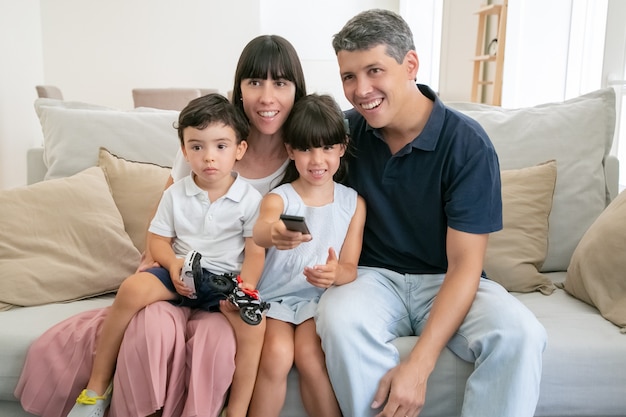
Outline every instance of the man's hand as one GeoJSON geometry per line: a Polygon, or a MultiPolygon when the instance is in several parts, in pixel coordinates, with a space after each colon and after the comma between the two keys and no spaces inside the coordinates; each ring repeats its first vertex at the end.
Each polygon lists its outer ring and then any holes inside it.
{"type": "Polygon", "coordinates": [[[425,400],[427,380],[428,375],[422,375],[419,369],[406,362],[402,362],[387,372],[381,380],[373,402],[371,408],[378,408],[387,402],[382,411],[375,416],[377,417],[417,417],[423,407],[425,400]]]}

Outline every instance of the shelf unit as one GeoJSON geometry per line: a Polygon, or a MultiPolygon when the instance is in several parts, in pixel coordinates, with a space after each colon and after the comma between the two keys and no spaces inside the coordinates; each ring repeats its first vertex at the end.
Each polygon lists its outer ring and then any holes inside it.
{"type": "MultiPolygon", "coordinates": [[[[477,102],[500,106],[501,104],[503,71],[506,37],[507,0],[500,4],[492,4],[483,6],[475,13],[479,17],[475,55],[472,59],[474,63],[471,97],[471,102],[477,102]],[[489,43],[487,42],[488,36],[489,23],[496,20],[496,28],[495,32],[496,36],[497,48],[493,51],[488,51],[489,43]],[[491,90],[491,99],[488,100],[489,93],[491,90]]],[[[491,43],[494,39],[489,39],[491,43]]]]}

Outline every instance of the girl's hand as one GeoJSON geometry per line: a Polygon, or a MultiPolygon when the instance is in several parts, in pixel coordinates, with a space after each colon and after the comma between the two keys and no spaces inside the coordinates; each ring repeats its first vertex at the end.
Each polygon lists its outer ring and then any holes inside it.
{"type": "Polygon", "coordinates": [[[320,288],[328,288],[334,284],[337,278],[338,260],[335,250],[333,248],[329,248],[326,264],[322,265],[316,265],[313,267],[305,267],[304,272],[303,272],[308,282],[313,285],[320,288]]]}
{"type": "Polygon", "coordinates": [[[303,234],[300,232],[288,230],[282,220],[279,220],[271,224],[271,237],[272,243],[278,250],[286,250],[295,248],[304,242],[308,242],[312,240],[312,236],[309,234],[303,234]]]}
{"type": "Polygon", "coordinates": [[[172,282],[178,294],[188,297],[193,291],[188,287],[184,283],[181,278],[181,273],[184,262],[184,258],[177,258],[170,267],[169,271],[172,282]]]}

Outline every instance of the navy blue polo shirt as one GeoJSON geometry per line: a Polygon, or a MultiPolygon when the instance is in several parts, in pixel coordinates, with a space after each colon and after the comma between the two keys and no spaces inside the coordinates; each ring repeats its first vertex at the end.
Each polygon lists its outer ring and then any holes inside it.
{"type": "Polygon", "coordinates": [[[483,128],[474,120],[444,105],[428,86],[417,85],[421,92],[434,102],[433,110],[422,132],[401,150],[392,155],[380,131],[369,126],[363,117],[353,109],[346,112],[354,151],[348,160],[347,184],[355,189],[367,202],[367,214],[360,265],[382,267],[398,272],[415,274],[445,273],[447,269],[446,244],[447,227],[474,234],[490,233],[502,229],[502,206],[499,162],[494,147],[483,128]]]}

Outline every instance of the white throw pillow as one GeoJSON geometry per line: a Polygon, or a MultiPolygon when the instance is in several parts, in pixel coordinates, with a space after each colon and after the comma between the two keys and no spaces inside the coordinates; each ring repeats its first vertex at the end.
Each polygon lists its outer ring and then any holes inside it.
{"type": "Polygon", "coordinates": [[[125,111],[91,104],[48,99],[36,99],[35,108],[42,127],[44,138],[44,161],[47,167],[46,179],[51,179],[71,176],[89,167],[97,166],[100,147],[104,147],[116,155],[128,160],[153,163],[162,166],[171,167],[173,161],[180,143],[174,126],[180,112],[174,111],[142,108],[125,111]]]}
{"type": "Polygon", "coordinates": [[[517,169],[532,166],[549,159],[557,161],[557,177],[552,209],[549,220],[549,232],[548,255],[540,271],[566,271],[573,252],[584,233],[605,208],[609,201],[603,163],[611,148],[615,124],[615,94],[612,88],[600,90],[558,103],[550,103],[528,108],[512,109],[469,103],[446,103],[477,120],[487,132],[495,146],[502,170],[517,169]]]}

